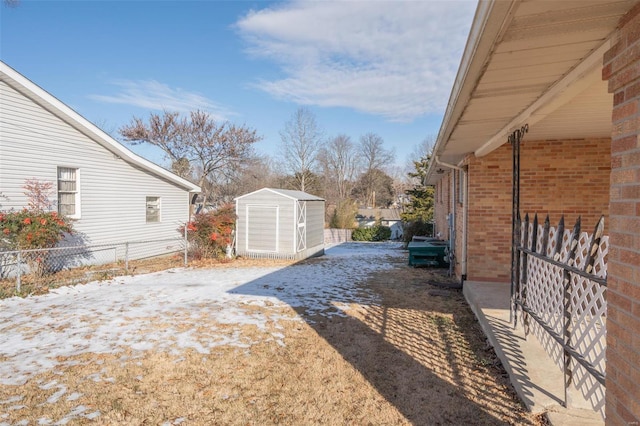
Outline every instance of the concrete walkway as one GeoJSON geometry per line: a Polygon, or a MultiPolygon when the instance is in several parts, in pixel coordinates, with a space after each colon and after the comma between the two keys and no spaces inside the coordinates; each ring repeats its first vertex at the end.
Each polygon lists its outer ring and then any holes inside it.
{"type": "Polygon", "coordinates": [[[510,321],[509,301],[510,297],[510,285],[503,283],[481,283],[466,281],[463,287],[463,292],[489,340],[503,364],[517,393],[528,409],[533,412],[547,412],[547,417],[553,426],[600,426],[605,424],[599,413],[593,411],[577,391],[570,391],[570,408],[563,408],[564,395],[563,376],[561,371],[554,363],[534,336],[530,335],[526,339],[522,326],[514,329],[510,321]]]}

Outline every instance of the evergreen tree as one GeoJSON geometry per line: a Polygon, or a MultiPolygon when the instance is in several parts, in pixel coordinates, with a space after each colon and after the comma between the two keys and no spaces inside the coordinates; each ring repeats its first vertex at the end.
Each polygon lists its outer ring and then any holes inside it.
{"type": "Polygon", "coordinates": [[[404,237],[405,241],[410,241],[413,235],[430,235],[433,229],[432,224],[434,209],[434,188],[424,184],[427,169],[429,162],[430,154],[418,161],[414,161],[415,171],[408,174],[416,183],[413,188],[406,191],[409,200],[401,217],[405,223],[405,228],[404,237]]]}

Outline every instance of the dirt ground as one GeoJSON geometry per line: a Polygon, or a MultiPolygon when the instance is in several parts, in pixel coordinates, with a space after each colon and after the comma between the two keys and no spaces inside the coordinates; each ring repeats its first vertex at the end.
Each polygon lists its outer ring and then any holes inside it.
{"type": "MultiPolygon", "coordinates": [[[[174,354],[151,351],[145,353],[87,354],[66,359],[53,371],[33,377],[22,386],[0,386],[0,425],[27,424],[53,424],[52,418],[59,424],[136,425],[348,425],[544,425],[545,419],[526,412],[510,386],[505,374],[458,289],[441,288],[449,282],[442,270],[408,267],[401,258],[393,257],[394,267],[372,276],[358,284],[363,290],[377,294],[381,303],[375,306],[351,303],[346,316],[306,314],[304,308],[269,306],[246,306],[248,310],[264,310],[264,314],[302,318],[273,325],[284,336],[281,342],[256,338],[259,343],[245,348],[221,346],[207,356],[187,349],[174,354]]],[[[215,267],[230,268],[258,265],[256,261],[241,261],[215,267]]],[[[248,326],[242,333],[259,335],[266,331],[248,326]]],[[[225,324],[202,322],[202,330],[212,327],[223,329],[225,324]]],[[[323,262],[322,257],[308,262],[323,262]]]]}

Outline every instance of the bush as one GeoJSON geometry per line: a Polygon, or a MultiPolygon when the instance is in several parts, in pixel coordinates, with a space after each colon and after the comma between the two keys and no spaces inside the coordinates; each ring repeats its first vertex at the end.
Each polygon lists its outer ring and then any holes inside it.
{"type": "MultiPolygon", "coordinates": [[[[54,247],[63,239],[65,235],[73,232],[72,226],[69,219],[60,216],[55,212],[36,211],[24,209],[19,211],[0,212],[0,249],[9,251],[20,250],[45,249],[54,247]]],[[[24,260],[28,264],[30,272],[38,278],[53,272],[48,252],[30,252],[24,254],[24,260]]]]}
{"type": "Polygon", "coordinates": [[[329,226],[330,228],[347,229],[353,229],[354,227],[355,217],[357,213],[357,207],[354,201],[350,200],[341,200],[337,205],[331,216],[329,226]]]}
{"type": "Polygon", "coordinates": [[[18,211],[0,212],[0,222],[2,247],[9,250],[28,249],[37,249],[54,247],[66,234],[72,232],[72,227],[70,221],[62,216],[58,216],[57,212],[32,211],[25,209],[18,211]]]}
{"type": "Polygon", "coordinates": [[[391,230],[389,227],[381,225],[374,225],[376,226],[365,228],[357,228],[353,230],[352,236],[352,240],[357,241],[384,241],[388,240],[391,236],[391,230]]]}
{"type": "MultiPolygon", "coordinates": [[[[28,207],[21,210],[0,211],[0,250],[7,251],[47,249],[55,247],[65,236],[73,232],[71,220],[58,214],[54,209],[54,203],[50,201],[50,197],[53,193],[53,183],[32,178],[25,180],[24,188],[28,203],[28,207]]],[[[28,264],[30,272],[38,278],[55,271],[50,262],[49,251],[35,251],[24,254],[24,260],[28,264]]]]}
{"type": "MultiPolygon", "coordinates": [[[[192,254],[196,258],[220,258],[226,255],[227,247],[231,245],[232,241],[233,231],[236,221],[236,217],[233,205],[227,205],[214,211],[196,214],[191,222],[187,223],[187,236],[192,254]]],[[[178,231],[184,234],[184,227],[180,227],[178,231]]]]}
{"type": "Polygon", "coordinates": [[[407,243],[412,241],[413,236],[433,236],[433,223],[429,222],[424,222],[421,220],[413,220],[415,221],[406,222],[403,228],[403,240],[407,243]]]}

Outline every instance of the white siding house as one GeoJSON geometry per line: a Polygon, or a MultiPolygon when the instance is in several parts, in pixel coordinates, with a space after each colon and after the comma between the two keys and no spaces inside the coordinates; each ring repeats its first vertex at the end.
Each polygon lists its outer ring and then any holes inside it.
{"type": "Polygon", "coordinates": [[[53,182],[56,193],[58,211],[74,219],[74,226],[81,243],[89,245],[113,243],[117,242],[179,238],[178,227],[188,221],[191,195],[200,191],[199,187],[138,156],[41,88],[0,61],[0,210],[23,209],[28,204],[23,187],[26,179],[53,182]]]}
{"type": "Polygon", "coordinates": [[[302,259],[324,254],[324,217],[325,201],[321,198],[304,192],[279,189],[265,188],[236,198],[236,213],[238,217],[236,228],[236,254],[241,256],[264,258],[302,259]]]}

